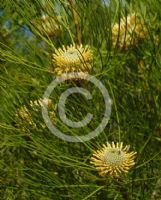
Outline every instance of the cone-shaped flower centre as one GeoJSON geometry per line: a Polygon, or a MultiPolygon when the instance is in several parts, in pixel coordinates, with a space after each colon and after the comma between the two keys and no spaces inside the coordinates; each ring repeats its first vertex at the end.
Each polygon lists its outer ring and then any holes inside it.
{"type": "Polygon", "coordinates": [[[124,163],[126,158],[125,157],[125,153],[117,149],[109,149],[111,150],[107,150],[104,155],[104,160],[105,164],[114,166],[118,165],[118,166],[124,163]]]}
{"type": "Polygon", "coordinates": [[[64,59],[65,59],[70,62],[75,61],[80,59],[80,54],[78,50],[70,50],[72,51],[65,52],[64,55],[64,59]]]}

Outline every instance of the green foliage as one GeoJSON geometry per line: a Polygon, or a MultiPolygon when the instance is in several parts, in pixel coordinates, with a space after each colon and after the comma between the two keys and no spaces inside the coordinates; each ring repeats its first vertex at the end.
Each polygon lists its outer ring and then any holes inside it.
{"type": "MultiPolygon", "coordinates": [[[[161,60],[160,54],[161,50],[160,42],[161,38],[161,24],[160,1],[155,0],[131,1],[109,1],[109,5],[106,0],[73,0],[73,8],[78,19],[78,25],[67,0],[0,0],[0,9],[0,92],[1,96],[0,121],[1,134],[0,141],[0,200],[60,200],[64,199],[75,200],[83,200],[128,199],[132,200],[141,199],[161,199],[158,194],[161,175],[161,152],[160,148],[161,142],[161,60]],[[63,45],[69,45],[79,41],[79,33],[83,45],[89,45],[94,51],[93,69],[92,74],[104,84],[108,91],[113,103],[111,116],[109,122],[104,131],[90,141],[81,143],[70,143],[59,139],[51,133],[47,127],[42,128],[39,124],[43,123],[40,109],[37,115],[29,105],[31,101],[40,99],[53,78],[50,72],[51,60],[51,53],[63,45]],[[104,178],[100,177],[95,169],[90,165],[89,160],[94,150],[99,148],[107,141],[122,141],[138,153],[135,167],[123,178],[114,180],[109,177],[104,178]],[[112,45],[112,32],[111,27],[123,17],[136,12],[141,15],[147,28],[147,37],[136,46],[125,50],[112,45]],[[52,16],[60,15],[62,31],[56,38],[42,35],[33,24],[32,20],[39,18],[43,13],[52,16]],[[17,124],[16,114],[23,105],[31,110],[32,117],[37,126],[33,127],[22,119],[20,127],[17,124]]],[[[73,82],[60,84],[52,93],[51,97],[53,104],[53,108],[57,118],[56,125],[66,135],[85,135],[97,127],[101,120],[104,110],[104,103],[100,93],[93,85],[85,81],[73,82]],[[75,121],[83,119],[87,113],[91,113],[95,116],[89,125],[78,129],[68,127],[58,117],[57,106],[60,94],[67,89],[76,86],[81,86],[91,91],[93,99],[89,101],[82,96],[77,94],[71,95],[67,102],[66,109],[68,118],[75,121]]]]}

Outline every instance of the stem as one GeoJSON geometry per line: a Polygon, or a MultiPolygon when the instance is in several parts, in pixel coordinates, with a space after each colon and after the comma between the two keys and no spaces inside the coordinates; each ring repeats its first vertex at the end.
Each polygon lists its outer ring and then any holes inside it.
{"type": "Polygon", "coordinates": [[[81,43],[81,31],[80,20],[78,15],[75,9],[74,10],[73,1],[72,0],[68,0],[69,6],[69,8],[71,11],[75,25],[76,31],[76,42],[75,40],[76,44],[80,45],[81,43]]]}
{"type": "Polygon", "coordinates": [[[116,113],[116,119],[118,127],[118,131],[119,141],[120,144],[121,138],[121,134],[120,125],[120,121],[117,107],[114,94],[113,90],[109,81],[108,82],[110,89],[113,101],[114,108],[116,113]]]}
{"type": "Polygon", "coordinates": [[[99,187],[87,196],[81,200],[86,200],[93,196],[93,195],[103,188],[105,187],[103,186],[101,186],[99,187]]]}

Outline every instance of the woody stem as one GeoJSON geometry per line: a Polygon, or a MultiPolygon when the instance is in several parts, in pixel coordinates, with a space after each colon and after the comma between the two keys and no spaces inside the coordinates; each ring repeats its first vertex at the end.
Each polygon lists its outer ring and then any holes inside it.
{"type": "Polygon", "coordinates": [[[71,11],[75,25],[76,31],[76,44],[80,45],[81,43],[81,32],[80,19],[73,5],[73,1],[72,0],[68,0],[69,6],[69,8],[71,11]]]}

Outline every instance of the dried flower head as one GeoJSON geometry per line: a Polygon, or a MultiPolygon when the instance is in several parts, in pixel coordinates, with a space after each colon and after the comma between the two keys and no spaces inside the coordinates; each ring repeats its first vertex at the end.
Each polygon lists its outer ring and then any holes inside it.
{"type": "Polygon", "coordinates": [[[107,141],[107,145],[103,145],[103,148],[94,152],[91,158],[91,164],[93,164],[96,168],[101,176],[105,176],[109,175],[114,177],[118,177],[123,173],[128,173],[129,169],[135,164],[134,160],[136,155],[136,152],[128,152],[130,146],[127,146],[123,147],[123,143],[116,143],[116,146],[113,141],[111,145],[107,141]]]}
{"type": "Polygon", "coordinates": [[[140,17],[135,14],[133,14],[128,16],[126,17],[128,18],[124,18],[120,20],[120,24],[117,23],[113,26],[112,31],[112,37],[113,45],[117,45],[115,44],[117,43],[119,47],[123,47],[126,49],[127,49],[131,46],[137,45],[137,43],[139,39],[143,39],[146,37],[147,33],[147,29],[144,24],[144,23],[140,18],[140,17]]]}
{"type": "Polygon", "coordinates": [[[78,73],[79,71],[80,75],[82,72],[82,77],[84,74],[88,74],[91,71],[92,67],[91,63],[93,59],[93,54],[91,50],[87,44],[84,48],[82,45],[78,46],[74,45],[71,45],[66,47],[64,45],[63,47],[56,50],[54,54],[52,54],[52,71],[54,75],[59,76],[68,76],[68,73],[78,73]]]}
{"type": "MultiPolygon", "coordinates": [[[[41,35],[46,36],[53,37],[58,36],[61,31],[61,27],[60,22],[61,17],[60,16],[54,17],[46,15],[44,15],[40,18],[38,18],[31,21],[33,22],[31,22],[33,25],[41,35]]],[[[34,29],[33,30],[34,32],[34,29]]]]}
{"type": "Polygon", "coordinates": [[[31,125],[35,126],[34,122],[33,121],[30,113],[26,106],[22,106],[19,110],[17,114],[16,112],[16,117],[23,121],[27,122],[30,126],[31,125]]]}
{"type": "MultiPolygon", "coordinates": [[[[17,120],[18,118],[18,124],[16,125],[21,126],[24,122],[30,125],[35,128],[36,126],[37,128],[37,126],[33,119],[34,116],[32,115],[38,116],[41,110],[41,106],[46,105],[50,108],[52,104],[52,101],[49,99],[38,99],[40,100],[30,101],[30,102],[28,107],[25,106],[25,105],[21,107],[17,113],[16,114],[17,120]]],[[[54,120],[55,116],[56,116],[54,111],[50,111],[49,114],[52,120],[53,118],[54,120]]],[[[45,125],[44,124],[40,124],[44,129],[45,125]]]]}

